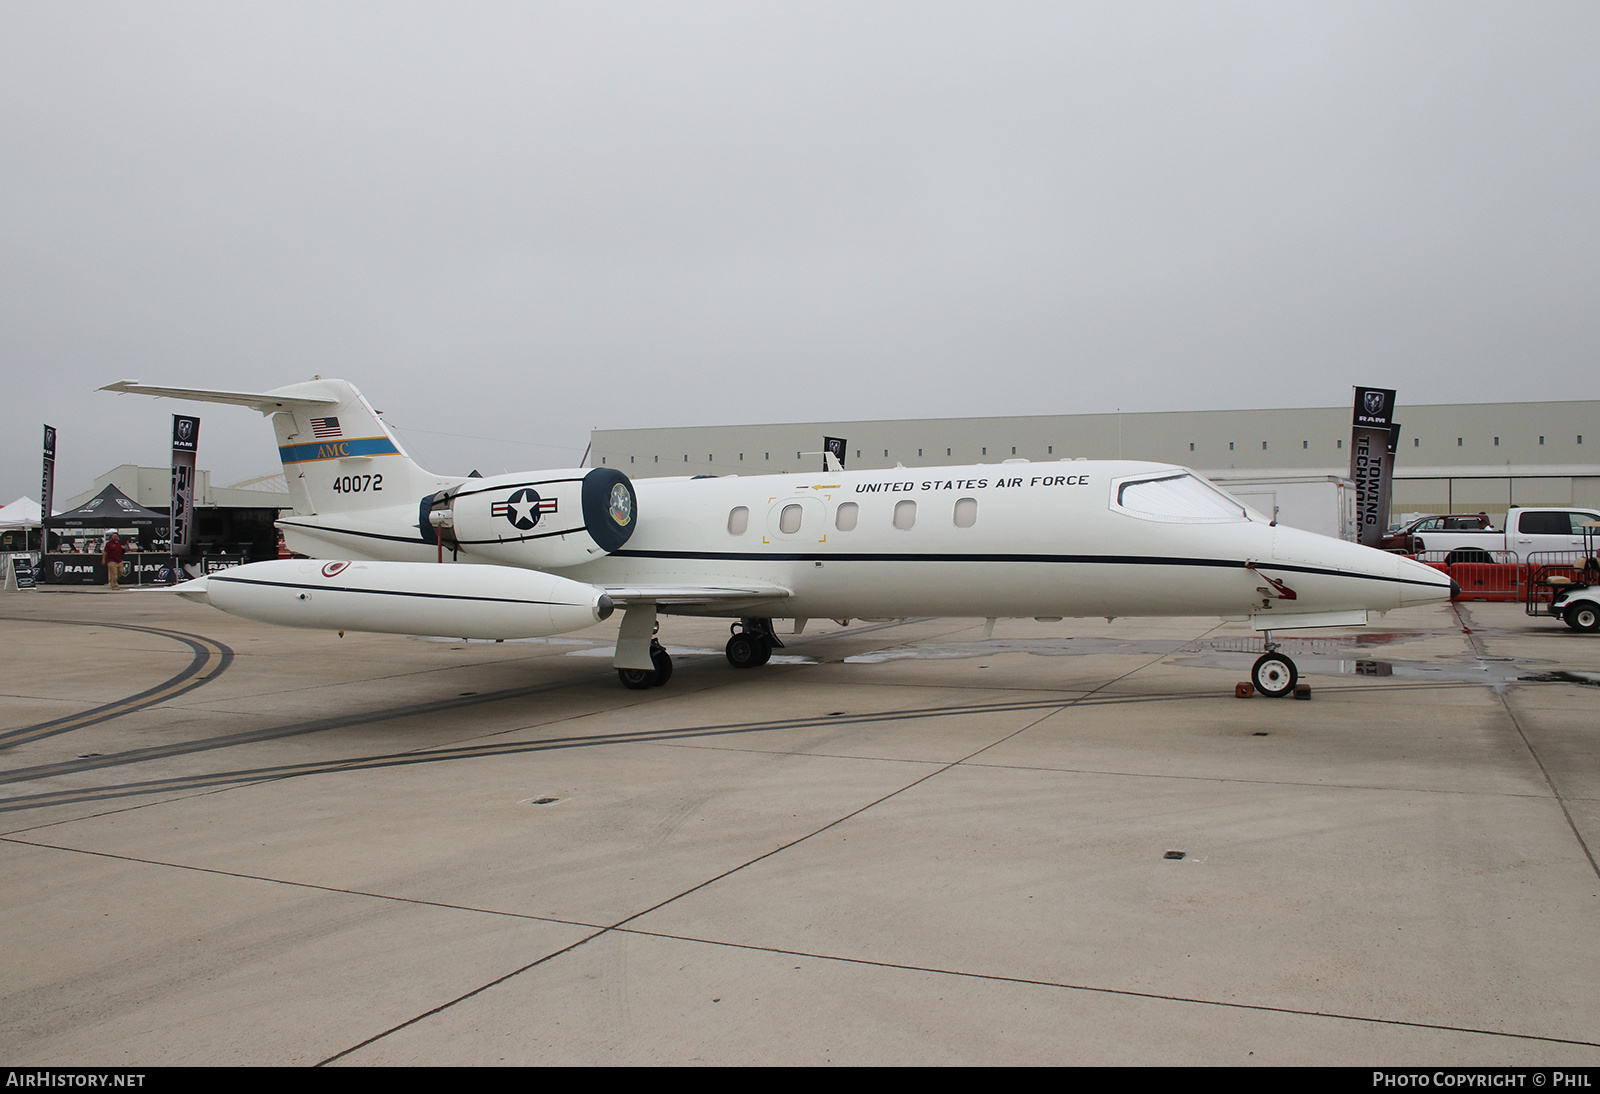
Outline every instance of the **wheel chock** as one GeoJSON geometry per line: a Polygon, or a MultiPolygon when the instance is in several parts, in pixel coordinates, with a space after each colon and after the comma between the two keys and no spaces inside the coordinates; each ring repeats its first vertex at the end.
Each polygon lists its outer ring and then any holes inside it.
{"type": "Polygon", "coordinates": [[[1300,700],[1305,700],[1309,701],[1311,698],[1311,689],[1309,685],[1305,684],[1297,684],[1293,693],[1293,698],[1300,700]]]}
{"type": "Polygon", "coordinates": [[[1248,682],[1240,682],[1236,684],[1234,693],[1236,698],[1246,699],[1251,698],[1254,692],[1254,688],[1252,684],[1248,682]]]}

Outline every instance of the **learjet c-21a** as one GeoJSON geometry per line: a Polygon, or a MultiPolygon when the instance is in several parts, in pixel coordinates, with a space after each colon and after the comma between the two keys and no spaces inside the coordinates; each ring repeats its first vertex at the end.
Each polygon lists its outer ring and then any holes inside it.
{"type": "Polygon", "coordinates": [[[320,379],[259,393],[156,387],[125,380],[102,389],[244,406],[272,417],[294,512],[277,521],[289,549],[310,558],[250,563],[179,584],[176,593],[250,619],[297,627],[477,638],[537,637],[581,629],[624,609],[613,663],[624,685],[640,688],[663,684],[672,661],[655,637],[658,613],[735,618],[725,655],[734,667],[759,667],[779,643],[772,619],[877,619],[912,617],[1214,616],[1248,620],[1266,639],[1267,652],[1253,667],[1254,686],[1269,696],[1290,694],[1299,673],[1270,637],[1273,630],[1365,624],[1369,613],[1447,600],[1453,584],[1442,572],[1396,555],[1273,523],[1185,467],[1119,459],[638,480],[608,466],[477,477],[436,476],[418,466],[360,393],[345,381],[320,379]]]}

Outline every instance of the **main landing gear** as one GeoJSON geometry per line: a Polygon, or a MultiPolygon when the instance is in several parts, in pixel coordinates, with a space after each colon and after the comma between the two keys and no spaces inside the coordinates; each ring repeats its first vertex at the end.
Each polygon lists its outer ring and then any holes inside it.
{"type": "Polygon", "coordinates": [[[773,630],[770,619],[744,619],[730,627],[732,635],[725,647],[725,656],[732,667],[740,669],[760,667],[768,662],[774,648],[782,648],[782,644],[773,630]]]}
{"type": "Polygon", "coordinates": [[[1293,661],[1287,656],[1279,652],[1279,645],[1272,640],[1269,631],[1264,631],[1266,651],[1255,663],[1252,670],[1252,680],[1257,691],[1267,697],[1282,698],[1292,694],[1298,679],[1298,671],[1293,661]]]}
{"type": "Polygon", "coordinates": [[[649,657],[655,667],[651,670],[621,668],[617,670],[620,680],[624,687],[634,690],[643,690],[653,687],[663,686],[671,677],[673,670],[672,659],[668,653],[653,637],[650,642],[649,657]]]}

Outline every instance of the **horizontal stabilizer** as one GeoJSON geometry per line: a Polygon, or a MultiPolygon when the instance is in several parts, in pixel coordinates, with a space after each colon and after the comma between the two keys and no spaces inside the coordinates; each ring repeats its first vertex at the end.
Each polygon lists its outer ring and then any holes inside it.
{"type": "Polygon", "coordinates": [[[205,389],[193,389],[144,385],[137,382],[124,380],[104,386],[100,390],[242,406],[257,410],[266,415],[286,410],[321,410],[338,406],[339,399],[297,396],[271,392],[262,393],[234,392],[205,389]]]}

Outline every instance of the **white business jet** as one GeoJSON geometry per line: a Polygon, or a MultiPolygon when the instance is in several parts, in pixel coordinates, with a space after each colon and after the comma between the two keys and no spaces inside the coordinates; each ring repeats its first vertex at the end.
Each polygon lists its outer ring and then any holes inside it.
{"type": "Polygon", "coordinates": [[[1299,672],[1271,638],[1274,630],[1366,624],[1368,613],[1446,600],[1454,593],[1449,577],[1406,558],[1275,524],[1184,467],[1131,461],[1072,461],[631,481],[614,467],[582,468],[467,478],[433,475],[417,465],[359,392],[345,381],[320,379],[259,393],[156,387],[125,380],[101,389],[243,406],[272,416],[294,512],[277,522],[290,549],[311,558],[257,562],[197,578],[174,588],[181,595],[247,618],[295,627],[483,638],[541,637],[584,628],[624,608],[614,662],[623,685],[639,689],[666,683],[672,660],[656,639],[658,613],[734,618],[725,656],[737,668],[759,667],[780,644],[772,619],[878,619],[909,617],[1217,616],[1248,621],[1265,635],[1267,652],[1253,667],[1254,685],[1269,697],[1291,694],[1299,672]]]}

